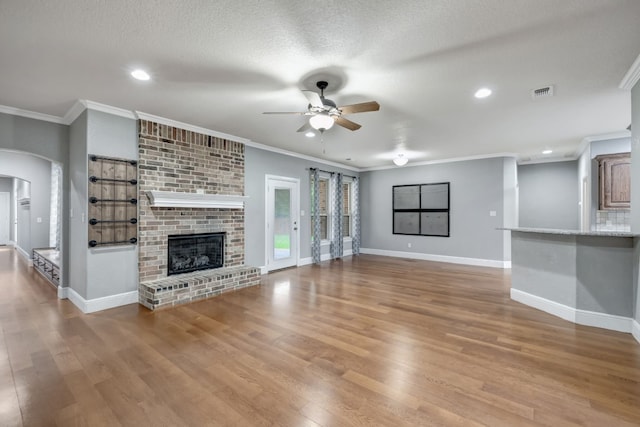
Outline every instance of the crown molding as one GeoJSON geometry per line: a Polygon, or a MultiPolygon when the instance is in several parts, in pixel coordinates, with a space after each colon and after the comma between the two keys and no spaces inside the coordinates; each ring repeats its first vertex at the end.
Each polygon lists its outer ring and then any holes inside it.
{"type": "Polygon", "coordinates": [[[63,118],[56,116],[35,112],[12,107],[0,105],[0,113],[5,113],[11,115],[34,119],[44,121],[60,124],[66,124],[63,118]]]}
{"type": "Polygon", "coordinates": [[[246,144],[249,140],[247,139],[201,127],[178,121],[138,111],[135,111],[134,114],[137,119],[150,121],[169,126],[174,127],[219,138],[229,140],[246,144]]]}
{"type": "Polygon", "coordinates": [[[640,79],[640,54],[634,62],[623,78],[619,86],[620,89],[631,90],[636,84],[640,79]]]}
{"type": "Polygon", "coordinates": [[[358,171],[362,172],[404,168],[420,166],[466,161],[467,161],[509,157],[517,159],[518,155],[514,153],[493,153],[493,154],[469,156],[436,160],[416,162],[411,162],[411,161],[404,166],[398,166],[392,165],[375,167],[363,168],[358,171]]]}
{"type": "Polygon", "coordinates": [[[135,120],[138,119],[136,115],[133,111],[103,104],[88,100],[80,100],[85,105],[86,109],[107,113],[113,115],[135,120]]]}
{"type": "Polygon", "coordinates": [[[252,141],[248,141],[244,144],[250,147],[293,157],[326,165],[344,169],[356,172],[361,172],[362,169],[353,166],[345,165],[340,163],[327,160],[307,155],[302,154],[287,150],[270,146],[252,141]]]}
{"type": "Polygon", "coordinates": [[[590,146],[592,142],[609,140],[627,138],[631,138],[631,131],[627,130],[615,132],[584,137],[581,142],[575,151],[573,155],[574,159],[578,159],[590,146]]]}
{"type": "Polygon", "coordinates": [[[70,108],[62,119],[65,124],[69,125],[75,121],[86,109],[86,104],[84,104],[82,100],[77,100],[71,108],[70,108]]]}
{"type": "Polygon", "coordinates": [[[531,165],[536,164],[553,163],[564,162],[575,161],[579,158],[571,155],[567,157],[559,157],[537,158],[531,159],[524,161],[518,161],[518,165],[531,165]]]}

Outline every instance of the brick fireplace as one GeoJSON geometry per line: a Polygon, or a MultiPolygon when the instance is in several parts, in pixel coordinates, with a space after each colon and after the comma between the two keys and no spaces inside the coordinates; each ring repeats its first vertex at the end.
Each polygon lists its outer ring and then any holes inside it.
{"type": "Polygon", "coordinates": [[[244,144],[237,142],[218,138],[145,120],[139,120],[139,302],[150,309],[184,303],[217,295],[223,292],[259,284],[259,269],[244,266],[244,212],[242,205],[229,208],[213,208],[206,204],[196,207],[184,203],[153,205],[147,196],[153,192],[170,196],[192,197],[198,200],[219,195],[226,197],[238,197],[244,195],[244,144]],[[220,233],[225,236],[223,266],[212,270],[198,271],[168,276],[168,236],[220,233]]]}

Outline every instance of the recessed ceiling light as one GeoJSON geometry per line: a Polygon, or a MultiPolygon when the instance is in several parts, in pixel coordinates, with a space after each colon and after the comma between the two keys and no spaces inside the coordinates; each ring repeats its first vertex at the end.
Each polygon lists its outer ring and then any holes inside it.
{"type": "Polygon", "coordinates": [[[309,131],[305,133],[305,136],[309,138],[314,137],[315,135],[315,133],[311,131],[309,131]]]}
{"type": "Polygon", "coordinates": [[[545,149],[547,150],[542,151],[542,154],[550,154],[554,151],[550,149],[545,149]]]}
{"type": "Polygon", "coordinates": [[[150,80],[150,75],[145,71],[141,69],[137,69],[131,72],[131,76],[138,80],[140,80],[145,81],[150,80]]]}
{"type": "Polygon", "coordinates": [[[486,88],[480,88],[482,89],[477,90],[474,95],[475,97],[480,99],[485,98],[491,95],[492,93],[492,91],[490,89],[486,88]]]}

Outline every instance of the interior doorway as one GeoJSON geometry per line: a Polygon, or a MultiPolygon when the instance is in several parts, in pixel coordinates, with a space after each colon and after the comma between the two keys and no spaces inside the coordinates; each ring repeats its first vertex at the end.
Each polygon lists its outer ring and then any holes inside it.
{"type": "Polygon", "coordinates": [[[10,222],[10,205],[11,201],[9,192],[0,192],[0,245],[8,245],[10,240],[10,230],[11,226],[10,222]]]}

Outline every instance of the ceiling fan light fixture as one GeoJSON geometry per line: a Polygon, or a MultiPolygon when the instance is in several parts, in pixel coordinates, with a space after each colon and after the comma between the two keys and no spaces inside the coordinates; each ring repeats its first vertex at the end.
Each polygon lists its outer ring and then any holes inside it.
{"type": "Polygon", "coordinates": [[[398,154],[398,156],[393,159],[393,163],[397,166],[403,166],[407,164],[409,159],[402,154],[398,154]]]}
{"type": "Polygon", "coordinates": [[[321,113],[322,114],[317,114],[313,116],[309,119],[309,124],[315,129],[321,131],[328,130],[333,126],[334,122],[333,118],[327,114],[321,113]]]}

